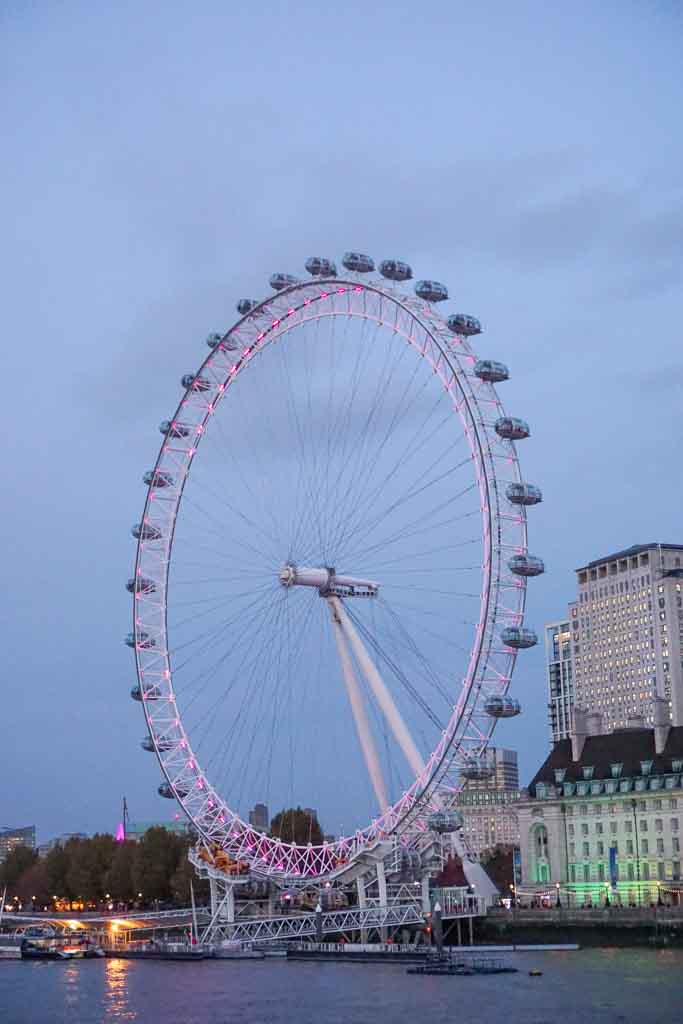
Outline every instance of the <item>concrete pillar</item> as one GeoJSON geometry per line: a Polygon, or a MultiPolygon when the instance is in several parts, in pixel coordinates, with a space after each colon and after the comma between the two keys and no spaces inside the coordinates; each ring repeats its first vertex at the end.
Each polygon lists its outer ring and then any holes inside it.
{"type": "MultiPolygon", "coordinates": [[[[364,878],[360,875],[356,880],[356,884],[358,900],[358,905],[360,909],[364,909],[366,906],[366,899],[364,878]]],[[[368,932],[366,928],[360,928],[360,942],[364,944],[368,942],[368,932]]]]}
{"type": "Polygon", "coordinates": [[[422,909],[425,914],[430,912],[431,908],[429,889],[429,876],[424,876],[421,880],[421,889],[422,909]]]}

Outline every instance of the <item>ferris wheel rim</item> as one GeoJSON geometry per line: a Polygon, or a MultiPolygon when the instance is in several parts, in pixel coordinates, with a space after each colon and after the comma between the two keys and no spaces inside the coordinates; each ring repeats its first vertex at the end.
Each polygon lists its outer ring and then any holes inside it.
{"type": "MultiPolygon", "coordinates": [[[[475,715],[480,688],[474,689],[481,658],[494,639],[490,625],[494,560],[500,575],[501,552],[494,527],[494,510],[499,515],[499,497],[490,453],[493,434],[479,407],[476,394],[464,387],[466,376],[456,357],[454,336],[449,347],[446,324],[427,303],[421,303],[381,283],[361,280],[352,275],[298,282],[255,305],[220,338],[220,347],[243,329],[281,305],[287,309],[286,316],[274,317],[266,332],[260,332],[258,353],[302,323],[296,316],[297,307],[286,299],[305,296],[301,309],[319,298],[328,298],[331,293],[356,295],[369,293],[402,310],[429,338],[460,391],[461,401],[456,411],[465,431],[475,465],[475,475],[482,499],[481,511],[486,555],[482,569],[482,597],[479,621],[462,690],[466,698],[462,708],[455,705],[441,741],[433,750],[422,773],[390,808],[364,829],[330,843],[315,846],[281,842],[276,845],[283,858],[304,857],[312,864],[320,850],[332,855],[358,849],[377,838],[396,834],[405,822],[415,820],[450,767],[458,726],[475,715]]],[[[147,701],[142,701],[145,718],[163,774],[188,817],[207,841],[225,838],[226,825],[236,833],[236,847],[243,847],[245,838],[253,860],[259,848],[258,832],[232,811],[203,774],[180,715],[176,708],[177,748],[182,749],[201,794],[193,803],[178,785],[177,758],[164,757],[165,734],[147,701]]],[[[164,636],[168,629],[168,572],[178,514],[192,462],[213,410],[209,407],[175,499],[163,593],[164,636]]],[[[141,624],[137,614],[140,594],[132,594],[136,667],[140,688],[149,672],[142,663],[149,661],[137,642],[141,624]]],[[[525,585],[516,582],[518,603],[514,616],[518,622],[523,621],[525,585]]],[[[156,487],[151,482],[147,490],[142,522],[146,522],[156,487]]],[[[152,474],[162,472],[168,437],[164,438],[152,474]]],[[[457,346],[464,357],[474,360],[467,338],[457,336],[457,346]]],[[[140,573],[145,540],[140,536],[136,552],[135,575],[140,573]]],[[[194,377],[199,378],[216,357],[216,349],[204,358],[194,377]]],[[[167,681],[171,695],[173,671],[168,660],[168,645],[164,643],[167,681]]],[[[526,552],[526,516],[520,513],[522,544],[515,549],[526,552]]],[[[316,315],[316,319],[331,315],[371,317],[358,312],[342,311],[332,314],[328,311],[316,315]]],[[[173,422],[177,421],[188,401],[189,387],[179,402],[173,422]]],[[[496,724],[494,719],[480,741],[483,752],[496,724]]],[[[277,863],[263,865],[263,874],[280,874],[277,863]]],[[[521,482],[516,454],[512,445],[514,476],[521,482]]],[[[507,651],[511,677],[516,652],[507,651]]],[[[253,353],[246,349],[241,356],[250,364],[253,353]]],[[[218,401],[230,387],[224,383],[218,401]]],[[[435,363],[418,351],[436,371],[435,363]]],[[[503,408],[496,396],[497,409],[503,408]]]]}

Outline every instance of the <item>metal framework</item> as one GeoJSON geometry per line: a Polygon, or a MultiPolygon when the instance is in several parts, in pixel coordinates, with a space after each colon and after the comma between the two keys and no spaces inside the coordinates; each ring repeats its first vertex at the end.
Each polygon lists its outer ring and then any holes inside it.
{"type": "Polygon", "coordinates": [[[523,626],[526,578],[509,567],[510,558],[528,554],[525,505],[508,500],[509,485],[523,486],[514,441],[495,429],[504,411],[492,382],[474,371],[477,362],[468,333],[455,333],[427,300],[407,294],[386,280],[335,272],[335,276],[291,283],[252,308],[219,339],[190,381],[170,423],[183,426],[167,432],[151,474],[139,531],[133,591],[133,640],[139,689],[150,740],[169,786],[206,845],[216,844],[232,858],[249,864],[252,872],[280,880],[333,877],[389,837],[414,837],[427,832],[426,815],[439,804],[438,788],[458,786],[461,768],[482,756],[497,721],[484,709],[487,699],[506,696],[518,652],[501,638],[504,630],[523,626]],[[461,423],[468,446],[480,502],[483,545],[482,585],[478,618],[467,668],[444,731],[430,756],[423,761],[344,608],[345,590],[327,595],[339,655],[359,737],[381,814],[365,828],[333,842],[304,847],[266,836],[241,819],[214,788],[194,751],[177,706],[167,632],[168,586],[175,528],[187,478],[220,404],[229,399],[234,382],[297,326],[326,318],[355,318],[381,325],[405,342],[429,365],[461,423]],[[347,648],[351,647],[415,775],[413,782],[394,804],[390,803],[377,761],[347,648]]]}

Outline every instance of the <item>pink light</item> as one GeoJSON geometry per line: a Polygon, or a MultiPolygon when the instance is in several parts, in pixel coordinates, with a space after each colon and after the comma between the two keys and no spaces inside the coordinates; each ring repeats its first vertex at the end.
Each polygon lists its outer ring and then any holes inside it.
{"type": "Polygon", "coordinates": [[[322,298],[326,298],[328,297],[328,293],[326,292],[322,292],[320,297],[322,298]]]}
{"type": "Polygon", "coordinates": [[[273,319],[272,326],[274,328],[275,328],[279,326],[281,321],[278,319],[274,320],[273,319]]]}
{"type": "Polygon", "coordinates": [[[231,375],[235,375],[236,374],[238,370],[238,366],[236,364],[231,367],[229,371],[231,375]]]}
{"type": "Polygon", "coordinates": [[[362,287],[360,286],[355,286],[354,289],[354,291],[358,293],[362,292],[362,287]]]}
{"type": "Polygon", "coordinates": [[[344,294],[346,290],[344,287],[341,287],[337,289],[338,294],[344,294]]]}
{"type": "Polygon", "coordinates": [[[120,822],[117,827],[115,838],[115,842],[125,842],[125,833],[124,826],[123,822],[120,822]]]}
{"type": "Polygon", "coordinates": [[[290,308],[287,313],[287,316],[291,316],[294,315],[295,311],[293,308],[290,308]]]}
{"type": "Polygon", "coordinates": [[[261,332],[257,337],[257,342],[260,342],[265,336],[265,332],[261,332]]]}
{"type": "Polygon", "coordinates": [[[243,352],[242,354],[243,358],[247,358],[250,356],[251,352],[251,348],[246,348],[243,352]]]}

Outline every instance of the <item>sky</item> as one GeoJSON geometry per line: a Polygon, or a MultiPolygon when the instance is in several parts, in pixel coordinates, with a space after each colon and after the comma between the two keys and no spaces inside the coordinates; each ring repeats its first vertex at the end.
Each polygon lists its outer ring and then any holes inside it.
{"type": "MultiPolygon", "coordinates": [[[[178,378],[197,364],[207,332],[231,325],[238,297],[266,295],[273,270],[301,273],[308,255],[340,257],[347,248],[410,261],[418,275],[447,282],[455,304],[485,322],[480,351],[511,366],[505,408],[531,422],[532,435],[520,453],[526,478],[542,486],[545,502],[532,512],[529,549],[546,559],[547,574],[530,585],[527,623],[537,628],[562,615],[575,590],[573,569],[634,542],[681,542],[681,268],[683,264],[682,141],[681,132],[683,13],[676,2],[540,3],[359,3],[153,3],[11,3],[0,13],[2,113],[6,146],[0,172],[5,467],[3,472],[2,717],[0,827],[36,823],[41,839],[64,831],[114,829],[123,793],[135,819],[169,817],[169,804],[157,798],[158,768],[140,749],[141,713],[128,697],[134,667],[121,639],[129,627],[129,599],[123,587],[135,554],[129,527],[139,516],[144,494],[140,478],[159,447],[157,427],[178,401],[178,378]]],[[[500,731],[499,741],[520,750],[522,781],[528,781],[548,749],[546,701],[541,645],[525,657],[514,684],[526,713],[500,731]]]]}

